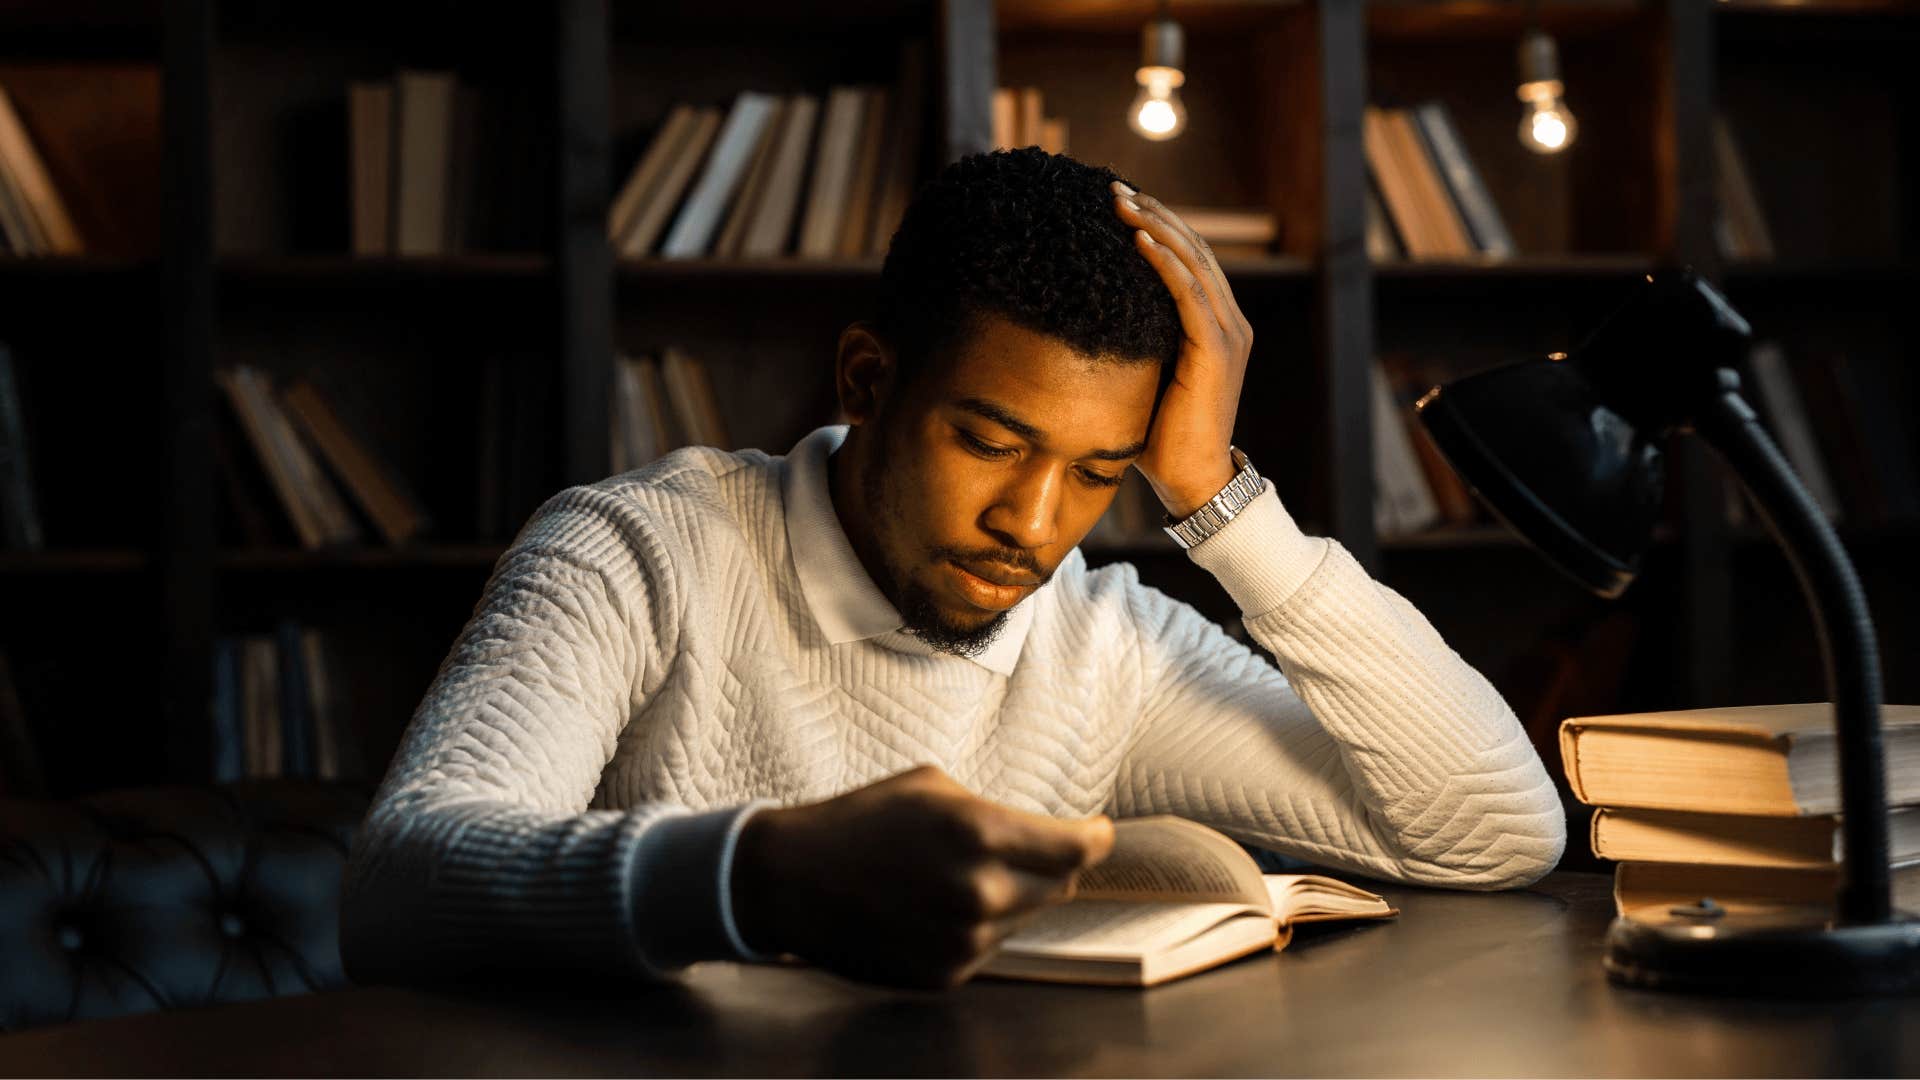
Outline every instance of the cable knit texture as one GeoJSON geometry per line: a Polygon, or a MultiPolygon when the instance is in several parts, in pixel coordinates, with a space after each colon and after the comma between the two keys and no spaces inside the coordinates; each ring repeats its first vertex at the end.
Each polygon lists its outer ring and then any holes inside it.
{"type": "Polygon", "coordinates": [[[530,521],[502,560],[410,724],[353,849],[343,896],[343,959],[356,980],[429,981],[480,971],[657,974],[696,960],[740,955],[722,887],[733,835],[757,798],[788,805],[824,799],[924,763],[937,764],[976,794],[1056,816],[1180,814],[1273,850],[1370,876],[1479,890],[1526,885],[1553,868],[1565,845],[1565,821],[1551,781],[1509,707],[1404,598],[1373,580],[1338,542],[1302,535],[1271,490],[1192,554],[1241,604],[1249,633],[1279,662],[1278,670],[1190,608],[1143,584],[1126,563],[1090,570],[1076,551],[1027,603],[1038,606],[1011,677],[956,657],[891,649],[871,639],[831,645],[809,613],[786,541],[780,457],[691,447],[638,471],[557,494],[530,521]]]}

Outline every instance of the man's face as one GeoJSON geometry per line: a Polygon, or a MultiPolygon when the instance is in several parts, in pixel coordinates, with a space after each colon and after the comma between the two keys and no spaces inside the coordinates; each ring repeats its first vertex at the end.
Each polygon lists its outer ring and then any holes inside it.
{"type": "Polygon", "coordinates": [[[1058,340],[989,316],[959,355],[924,372],[883,402],[867,435],[874,438],[860,477],[864,535],[854,541],[870,567],[877,559],[887,578],[879,583],[914,633],[942,650],[975,656],[997,636],[1007,611],[1043,584],[1106,510],[1126,469],[1145,446],[1157,387],[1158,365],[1087,359],[1058,340]]]}

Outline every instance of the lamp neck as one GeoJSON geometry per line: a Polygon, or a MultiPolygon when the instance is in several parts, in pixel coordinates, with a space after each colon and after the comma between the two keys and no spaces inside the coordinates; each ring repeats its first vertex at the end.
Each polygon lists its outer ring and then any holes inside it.
{"type": "Polygon", "coordinates": [[[1875,634],[1861,585],[1851,562],[1827,520],[1737,390],[1737,377],[1725,391],[1712,396],[1696,414],[1693,427],[1724,459],[1752,497],[1767,528],[1786,553],[1811,610],[1835,713],[1840,777],[1844,857],[1838,913],[1841,923],[1856,925],[1889,922],[1891,914],[1884,760],[1881,732],[1881,678],[1875,634]]]}

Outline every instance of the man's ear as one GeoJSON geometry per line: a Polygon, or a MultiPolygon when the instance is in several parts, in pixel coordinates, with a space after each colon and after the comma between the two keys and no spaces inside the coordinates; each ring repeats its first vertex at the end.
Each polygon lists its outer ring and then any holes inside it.
{"type": "Polygon", "coordinates": [[[835,370],[836,392],[842,416],[848,423],[858,425],[872,420],[889,394],[897,384],[897,361],[895,352],[871,322],[860,321],[848,325],[840,336],[835,370]]]}

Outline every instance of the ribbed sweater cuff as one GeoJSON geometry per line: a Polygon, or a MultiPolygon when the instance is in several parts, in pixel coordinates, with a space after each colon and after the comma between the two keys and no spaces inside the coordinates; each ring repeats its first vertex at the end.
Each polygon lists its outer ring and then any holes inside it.
{"type": "Polygon", "coordinates": [[[1270,480],[1265,480],[1262,492],[1224,528],[1188,551],[1193,561],[1213,574],[1248,618],[1264,615],[1280,606],[1306,582],[1325,557],[1328,540],[1304,534],[1283,506],[1270,480]]]}
{"type": "Polygon", "coordinates": [[[742,806],[707,812],[673,814],[655,820],[641,836],[631,867],[635,917],[635,939],[644,965],[657,973],[712,959],[762,961],[768,958],[749,950],[742,939],[732,916],[731,887],[732,861],[740,832],[753,813],[772,803],[758,800],[742,806]]]}

